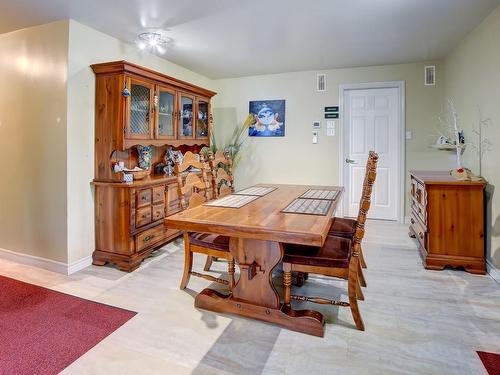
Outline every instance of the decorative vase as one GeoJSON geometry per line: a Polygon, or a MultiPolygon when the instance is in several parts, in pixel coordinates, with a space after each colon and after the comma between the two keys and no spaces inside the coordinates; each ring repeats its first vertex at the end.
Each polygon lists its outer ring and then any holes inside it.
{"type": "Polygon", "coordinates": [[[138,165],[141,169],[146,169],[144,170],[150,169],[151,165],[152,155],[152,146],[145,146],[139,145],[137,146],[136,146],[138,153],[139,158],[138,165]]]}

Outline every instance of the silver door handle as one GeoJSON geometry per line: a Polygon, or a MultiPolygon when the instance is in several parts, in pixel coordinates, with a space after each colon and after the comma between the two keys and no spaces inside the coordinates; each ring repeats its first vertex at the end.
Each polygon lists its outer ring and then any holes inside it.
{"type": "Polygon", "coordinates": [[[357,161],[347,158],[345,159],[346,163],[351,164],[355,164],[356,162],[357,161]]]}

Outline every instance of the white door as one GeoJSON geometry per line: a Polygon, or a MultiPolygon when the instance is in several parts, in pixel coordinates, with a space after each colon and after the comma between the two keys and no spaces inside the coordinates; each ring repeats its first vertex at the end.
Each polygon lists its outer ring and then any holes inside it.
{"type": "Polygon", "coordinates": [[[392,88],[345,89],[343,101],[344,129],[344,182],[346,193],[344,200],[344,208],[346,216],[357,217],[365,172],[365,166],[369,151],[376,151],[379,155],[376,181],[374,187],[371,206],[368,217],[377,219],[398,220],[401,201],[400,157],[401,135],[400,113],[401,109],[399,87],[392,88]]]}

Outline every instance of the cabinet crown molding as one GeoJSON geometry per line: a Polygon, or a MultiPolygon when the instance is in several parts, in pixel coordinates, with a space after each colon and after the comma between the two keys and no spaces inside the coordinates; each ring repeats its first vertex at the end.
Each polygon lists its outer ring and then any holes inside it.
{"type": "Polygon", "coordinates": [[[187,91],[210,98],[217,94],[216,92],[192,84],[153,70],[123,60],[121,61],[117,61],[94,64],[91,67],[96,75],[107,74],[125,74],[144,79],[158,82],[183,90],[187,91]]]}

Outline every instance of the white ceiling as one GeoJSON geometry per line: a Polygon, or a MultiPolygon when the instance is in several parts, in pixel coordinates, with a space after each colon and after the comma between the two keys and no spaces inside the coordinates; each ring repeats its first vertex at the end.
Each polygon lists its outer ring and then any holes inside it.
{"type": "Polygon", "coordinates": [[[71,18],[127,42],[133,42],[137,34],[146,27],[168,29],[168,35],[175,40],[163,57],[212,78],[220,78],[282,72],[399,63],[443,58],[458,42],[500,4],[499,0],[249,0],[0,0],[0,33],[67,18],[71,18]]]}

